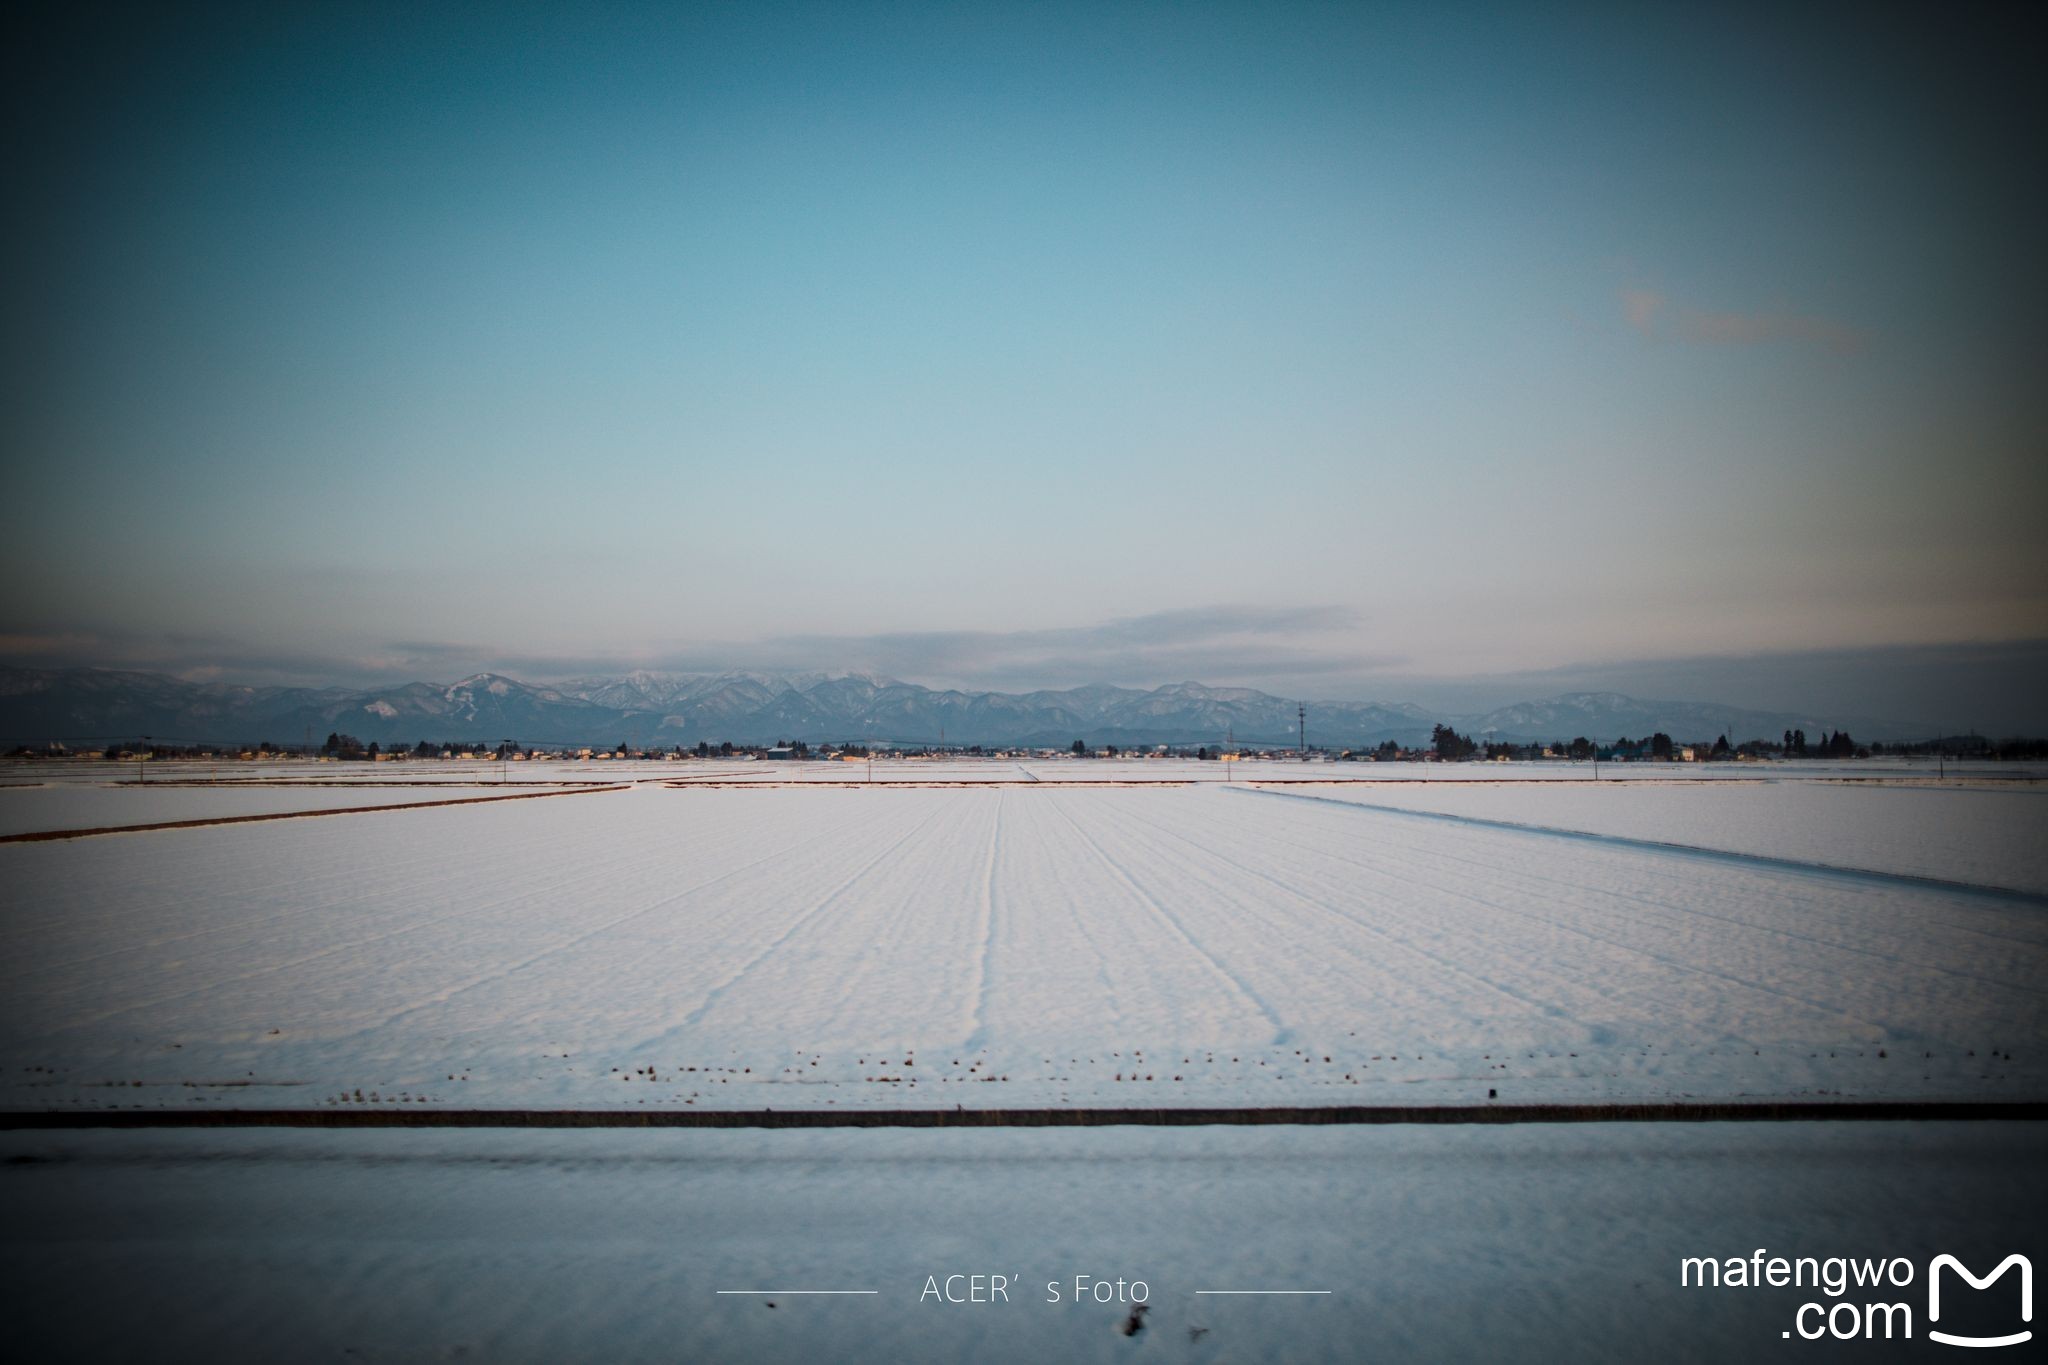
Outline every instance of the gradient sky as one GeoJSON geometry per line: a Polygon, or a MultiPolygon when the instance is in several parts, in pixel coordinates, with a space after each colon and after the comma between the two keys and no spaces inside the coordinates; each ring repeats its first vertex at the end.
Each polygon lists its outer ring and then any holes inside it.
{"type": "Polygon", "coordinates": [[[2048,394],[2044,93],[2023,6],[835,5],[370,5],[52,9],[8,37],[4,489],[0,662],[113,664],[250,680],[446,679],[485,665],[540,678],[622,665],[875,667],[930,684],[1247,683],[1320,696],[1401,696],[1478,678],[1708,680],[1702,660],[1776,660],[1795,696],[1712,699],[1831,706],[1882,658],[1919,658],[1930,708],[1945,709],[1937,646],[2001,645],[1968,658],[2028,659],[2007,693],[2040,696],[2048,623],[2048,394]]]}

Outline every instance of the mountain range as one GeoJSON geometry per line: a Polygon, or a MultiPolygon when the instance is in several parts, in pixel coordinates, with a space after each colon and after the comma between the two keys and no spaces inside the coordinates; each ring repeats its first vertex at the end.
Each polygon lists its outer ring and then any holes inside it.
{"type": "MultiPolygon", "coordinates": [[[[241,686],[95,668],[29,669],[0,666],[0,738],[8,747],[62,742],[77,747],[150,736],[161,742],[296,745],[337,731],[386,745],[467,740],[544,745],[694,746],[697,742],[748,744],[804,739],[814,743],[1066,747],[1076,739],[1125,747],[1213,744],[1291,745],[1297,740],[1297,702],[1255,690],[1182,683],[1144,690],[1099,685],[1016,694],[935,689],[866,674],[733,672],[692,674],[645,671],[535,685],[487,672],[446,685],[421,682],[370,689],[241,686]]],[[[1683,742],[1726,734],[1732,742],[1843,727],[1862,740],[1916,739],[1933,729],[1865,718],[1759,711],[1709,703],[1644,700],[1609,692],[1580,692],[1474,714],[1438,713],[1404,702],[1308,701],[1307,740],[1325,748],[1424,744],[1438,722],[1479,738],[1552,741],[1584,736],[1602,741],[1663,731],[1683,742]]]]}

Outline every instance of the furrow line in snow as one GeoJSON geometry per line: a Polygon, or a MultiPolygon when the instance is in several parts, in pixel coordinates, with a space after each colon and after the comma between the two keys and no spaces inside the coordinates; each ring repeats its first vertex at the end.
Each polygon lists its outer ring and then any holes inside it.
{"type": "MultiPolygon", "coordinates": [[[[1506,876],[1532,878],[1579,893],[1587,889],[1583,881],[1569,881],[1532,872],[1520,864],[1505,870],[1498,859],[1462,857],[1448,852],[1432,856],[1459,862],[1471,872],[1498,883],[1506,876]]],[[[2020,936],[1946,918],[1941,924],[1942,929],[2038,952],[2046,945],[2041,937],[2020,936]]],[[[1840,891],[1838,879],[1811,876],[1811,869],[1803,865],[1791,870],[1765,866],[1743,867],[1750,874],[1800,880],[1817,892],[1840,891]]],[[[1362,862],[1325,843],[1303,842],[1281,833],[1275,835],[1310,855],[1377,872],[1383,870],[1379,861],[1362,862]]],[[[1957,900],[1980,914],[2030,916],[2033,911],[2022,902],[2017,906],[2003,903],[2003,898],[1969,893],[1957,900]]],[[[1822,907],[1828,927],[1856,933],[1868,927],[1863,919],[1844,916],[1839,903],[1822,907]]],[[[1676,923],[1691,909],[1631,893],[1628,898],[1655,909],[1676,923]]],[[[1882,888],[1886,893],[1943,894],[1955,890],[1949,886],[1889,885],[1882,888]]],[[[1739,927],[1770,930],[1774,927],[1765,920],[1716,913],[1713,917],[1739,927]]],[[[1844,946],[1839,939],[1814,936],[1811,941],[1822,946],[1844,946]]],[[[1322,802],[1327,806],[1347,807],[1362,804],[1333,799],[1322,802]]],[[[1618,844],[1610,851],[1621,854],[1647,852],[1618,844]]],[[[1898,925],[1888,927],[1894,936],[1904,936],[1898,925]]],[[[1375,805],[1364,805],[1369,810],[1389,809],[1375,805]]],[[[1393,813],[1407,813],[1404,808],[1394,808],[1393,813]]],[[[1662,847],[1648,852],[1670,852],[1662,847]]]]}
{"type": "Polygon", "coordinates": [[[654,1047],[693,1028],[745,978],[763,962],[789,943],[806,927],[823,914],[864,877],[931,824],[943,808],[935,804],[930,814],[864,863],[809,909],[798,916],[777,937],[706,993],[702,1001],[680,1021],[643,1043],[643,1050],[654,1047]]]}
{"type": "MultiPolygon", "coordinates": [[[[515,894],[480,904],[463,905],[439,914],[410,920],[394,928],[332,944],[324,948],[227,977],[216,977],[189,989],[137,1001],[92,1016],[68,1020],[58,1032],[66,1032],[98,1024],[126,1014],[155,1009],[187,999],[216,994],[224,988],[243,985],[277,973],[298,969],[336,956],[423,932],[448,923],[477,918],[510,906],[541,899],[577,882],[583,874],[579,871],[566,872],[551,882],[524,886],[515,894]]],[[[298,907],[242,924],[284,923],[304,914],[304,907],[298,907]]],[[[651,861],[655,855],[649,855],[642,861],[651,861]]]]}
{"type": "MultiPolygon", "coordinates": [[[[1160,825],[1151,827],[1189,846],[1200,854],[1232,867],[1243,875],[1261,881],[1312,910],[1367,935],[1395,951],[1409,955],[1429,967],[1449,973],[1544,1019],[1560,1018],[1558,1005],[1515,989],[1468,966],[1450,954],[1435,951],[1382,926],[1345,911],[1250,864],[1223,853],[1216,845],[1202,842],[1160,825]]],[[[1411,885],[1424,884],[1376,867],[1375,873],[1411,885]]],[[[1579,984],[1554,973],[1544,974],[1560,985],[1579,989],[1579,984]]],[[[1262,921],[1285,933],[1293,927],[1262,916],[1262,921]]]]}
{"type": "MultiPolygon", "coordinates": [[[[1651,911],[1668,922],[1683,925],[1695,920],[1704,920],[1833,952],[1846,953],[1917,971],[1929,972],[2025,995],[2048,996],[2048,986],[2037,986],[1934,963],[1908,953],[1863,947],[1837,939],[1802,933],[1773,924],[1715,912],[1698,905],[1651,898],[1633,890],[1612,886],[1597,888],[1604,898],[1625,900],[1651,911]]],[[[1518,866],[1513,873],[1518,879],[1567,890],[1585,891],[1587,885],[1518,866]]],[[[1960,924],[1946,923],[1944,928],[2023,946],[2039,956],[2045,946],[2036,941],[2012,938],[1960,924]]],[[[1446,853],[1445,859],[1469,868],[1479,875],[1499,873],[1497,862],[1446,853]]],[[[1556,923],[1547,916],[1534,915],[1547,923],[1556,923]]],[[[1913,888],[1923,892],[1934,888],[1913,888]]]]}
{"type": "Polygon", "coordinates": [[[1124,867],[1108,854],[1102,847],[1064,807],[1065,796],[1053,798],[1052,807],[1105,866],[1117,880],[1132,892],[1193,952],[1205,961],[1216,975],[1272,1025],[1275,1045],[1284,1042],[1292,1031],[1258,992],[1199,943],[1178,916],[1169,911],[1159,899],[1139,884],[1124,867]]]}
{"type": "MultiPolygon", "coordinates": [[[[1465,886],[1440,882],[1425,883],[1388,870],[1384,874],[1420,886],[1429,885],[1442,895],[1467,902],[1493,913],[1542,925],[1559,934],[1569,935],[1661,966],[1673,972],[1724,983],[1737,991],[1765,995],[1806,1007],[1819,1015],[1832,1016],[1869,1031],[1869,1036],[1881,1037],[1892,1031],[1837,1004],[1643,947],[1473,891],[1465,886]]],[[[1349,804],[1324,800],[1323,804],[1349,804]]],[[[1745,1044],[1759,1041],[1744,1037],[1745,1044]]]]}
{"type": "Polygon", "coordinates": [[[0,836],[0,844],[34,843],[122,834],[142,833],[333,816],[420,810],[484,803],[585,795],[626,789],[624,784],[561,791],[531,792],[430,801],[215,817],[134,825],[71,830],[37,831],[0,836]]]}
{"type": "MultiPolygon", "coordinates": [[[[0,985],[27,976],[46,977],[57,972],[111,958],[151,952],[174,944],[304,919],[310,909],[330,908],[297,903],[248,918],[207,925],[185,932],[148,939],[127,939],[127,926],[122,926],[122,946],[56,962],[31,962],[19,973],[0,976],[0,985]]],[[[379,871],[408,889],[409,899],[423,903],[440,898],[443,884],[464,882],[475,875],[469,867],[451,861],[444,845],[422,842],[412,847],[380,852],[379,871]],[[426,881],[408,871],[398,876],[401,867],[425,866],[431,875],[426,881]]],[[[470,917],[485,918],[508,906],[535,899],[582,880],[588,873],[577,867],[543,883],[528,883],[513,895],[414,920],[394,930],[333,945],[311,956],[298,958],[280,966],[299,966],[340,949],[367,946],[422,929],[470,917]]],[[[303,885],[339,879],[312,875],[302,863],[296,870],[303,885]]],[[[215,988],[209,987],[147,1002],[156,1005],[215,988]]],[[[167,887],[175,885],[177,879],[168,868],[155,880],[167,887]]],[[[202,855],[202,864],[218,861],[217,850],[202,855]]],[[[656,855],[646,855],[639,862],[653,861],[656,855]]]]}
{"type": "Polygon", "coordinates": [[[997,911],[997,873],[1001,842],[1004,793],[998,791],[991,826],[989,842],[980,891],[982,928],[975,983],[970,995],[972,1012],[968,1020],[968,1034],[962,1045],[964,1051],[973,1051],[984,1046],[987,1040],[989,1002],[992,993],[997,911]]]}
{"type": "Polygon", "coordinates": [[[1358,811],[1639,849],[1652,852],[1764,867],[1842,879],[1907,885],[2017,901],[2048,908],[2048,893],[1904,873],[1841,866],[1664,841],[1499,820],[1491,818],[1411,809],[1295,792],[1272,791],[1256,785],[1232,786],[1230,790],[1278,799],[1304,801],[1358,811]]]}
{"type": "Polygon", "coordinates": [[[791,849],[780,846],[772,852],[597,925],[500,970],[484,973],[454,988],[417,1002],[389,1016],[379,1023],[363,1028],[343,1041],[350,1041],[391,1026],[420,1011],[445,1005],[452,1000],[505,979],[633,921],[667,908],[703,891],[761,866],[788,858],[791,849]]]}

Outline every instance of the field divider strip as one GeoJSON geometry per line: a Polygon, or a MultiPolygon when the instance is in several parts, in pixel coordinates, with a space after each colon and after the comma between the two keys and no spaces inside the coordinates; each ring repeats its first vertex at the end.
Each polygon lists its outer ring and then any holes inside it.
{"type": "Polygon", "coordinates": [[[0,844],[43,842],[122,834],[149,832],[333,816],[429,809],[483,803],[595,794],[629,789],[624,785],[607,785],[560,791],[531,792],[441,800],[217,817],[126,826],[104,827],[77,830],[37,831],[0,836],[0,844]]]}
{"type": "Polygon", "coordinates": [[[655,779],[600,779],[572,778],[523,781],[517,784],[494,781],[481,774],[443,780],[421,779],[325,779],[161,778],[148,781],[131,780],[73,784],[83,789],[106,789],[127,790],[183,788],[244,790],[269,789],[310,791],[438,788],[456,790],[479,787],[519,786],[540,787],[602,787],[630,781],[659,780],[655,779]]]}
{"type": "Polygon", "coordinates": [[[72,1110],[0,1111],[0,1131],[186,1128],[515,1128],[538,1129],[631,1128],[903,1128],[1474,1125],[1606,1123],[1961,1121],[2048,1121],[2048,1101],[1845,1101],[1615,1102],[1402,1106],[1301,1106],[1201,1108],[1061,1108],[778,1110],[291,1109],[228,1109],[205,1111],[72,1110]]]}
{"type": "Polygon", "coordinates": [[[1242,785],[1229,788],[1245,794],[1316,803],[1337,808],[1532,835],[1538,835],[1808,874],[1894,884],[2010,900],[2048,907],[2048,893],[1928,876],[1830,864],[1666,841],[1510,821],[1448,812],[1429,811],[1301,793],[1265,790],[1260,785],[1242,785]]]}

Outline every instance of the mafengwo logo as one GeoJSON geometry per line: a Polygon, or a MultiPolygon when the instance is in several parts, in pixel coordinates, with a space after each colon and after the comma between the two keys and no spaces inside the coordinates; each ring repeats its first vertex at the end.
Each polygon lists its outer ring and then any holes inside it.
{"type": "MultiPolygon", "coordinates": [[[[1910,1339],[1915,1335],[1912,1303],[1905,1301],[1875,1301],[1877,1296],[1912,1287],[1916,1267],[1908,1258],[1772,1257],[1761,1247],[1747,1257],[1681,1258],[1681,1288],[1815,1288],[1835,1301],[1801,1303],[1783,1337],[1807,1340],[1910,1339]],[[1872,1291],[1867,1297],[1850,1294],[1858,1288],[1872,1291]]],[[[1990,1289],[2010,1272],[2017,1269],[2020,1323],[2031,1324],[2033,1304],[2032,1266],[2027,1256],[2012,1253],[1981,1277],[1951,1253],[1933,1256],[1927,1268],[1927,1339],[1942,1345],[1991,1349],[2030,1342],[2031,1328],[1999,1333],[1966,1333],[1941,1330],[1944,1271],[1978,1292],[1990,1289]]],[[[1991,1304],[1972,1305],[1971,1319],[1982,1323],[1991,1304]]],[[[1950,1309],[1958,1307],[1955,1289],[1950,1290],[1950,1309]]]]}
{"type": "Polygon", "coordinates": [[[1973,1288],[1981,1290],[1988,1288],[2014,1266],[2019,1270],[2022,1321],[2031,1323],[2033,1296],[2031,1261],[2017,1253],[2010,1255],[1986,1276],[1979,1278],[1952,1255],[1944,1253],[1933,1258],[1928,1273],[1928,1315],[1930,1339],[1945,1344],[1970,1347],[1999,1347],[2024,1343],[2031,1339],[2031,1329],[1996,1337],[1976,1337],[1947,1334],[1932,1327],[1940,1315],[1941,1273],[1944,1268],[1952,1269],[1973,1288]]]}

